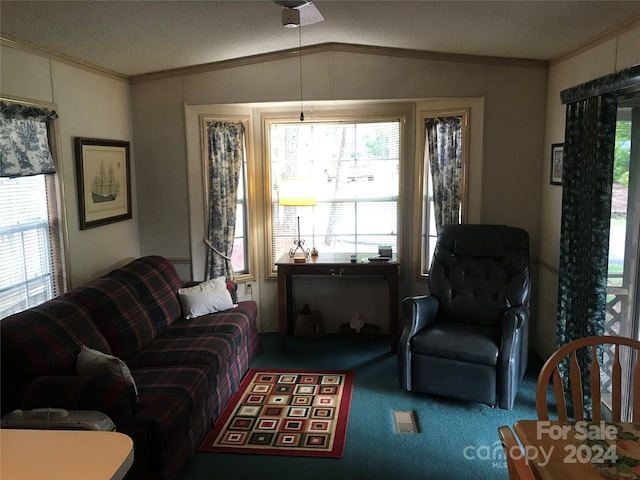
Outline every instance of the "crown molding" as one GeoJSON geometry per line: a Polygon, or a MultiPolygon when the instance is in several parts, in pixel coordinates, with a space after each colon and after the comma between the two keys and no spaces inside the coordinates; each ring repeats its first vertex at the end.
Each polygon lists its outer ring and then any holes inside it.
{"type": "Polygon", "coordinates": [[[209,72],[219,70],[267,62],[296,58],[300,55],[310,55],[328,52],[337,52],[399,57],[424,60],[492,65],[515,66],[535,68],[547,68],[548,62],[543,60],[536,60],[496,57],[441,53],[418,50],[342,43],[331,42],[298,48],[294,48],[198,65],[132,76],[130,81],[135,84],[162,79],[209,72]]]}
{"type": "Polygon", "coordinates": [[[640,26],[640,15],[639,15],[632,18],[626,22],[595,37],[585,42],[581,45],[570,50],[549,60],[549,67],[556,65],[579,55],[605,42],[618,37],[623,34],[640,26]]]}
{"type": "Polygon", "coordinates": [[[119,80],[130,81],[130,77],[83,61],[64,54],[61,54],[52,50],[42,47],[5,35],[0,35],[0,45],[13,48],[22,51],[39,56],[90,72],[96,74],[119,80]]]}

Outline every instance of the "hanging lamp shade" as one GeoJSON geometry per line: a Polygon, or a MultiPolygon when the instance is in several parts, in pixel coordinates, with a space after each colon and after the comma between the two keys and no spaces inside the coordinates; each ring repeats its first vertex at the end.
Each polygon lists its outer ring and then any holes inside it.
{"type": "Polygon", "coordinates": [[[288,28],[295,28],[300,26],[300,11],[295,8],[284,8],[281,13],[282,25],[288,28]]]}
{"type": "Polygon", "coordinates": [[[280,183],[279,205],[284,206],[315,206],[317,203],[313,190],[313,184],[311,180],[302,178],[292,178],[280,183]]]}

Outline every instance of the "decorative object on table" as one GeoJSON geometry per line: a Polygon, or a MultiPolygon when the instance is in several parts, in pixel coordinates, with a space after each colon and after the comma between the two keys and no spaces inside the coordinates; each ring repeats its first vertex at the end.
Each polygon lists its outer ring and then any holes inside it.
{"type": "Polygon", "coordinates": [[[365,322],[360,313],[355,313],[351,319],[350,322],[350,327],[358,333],[359,333],[362,327],[364,326],[365,322]]]}
{"type": "Polygon", "coordinates": [[[381,257],[386,257],[391,258],[392,256],[392,246],[386,245],[382,246],[378,246],[378,256],[381,257]]]}
{"type": "Polygon", "coordinates": [[[314,247],[311,250],[311,256],[313,257],[317,257],[319,254],[318,250],[314,247]]]}
{"type": "Polygon", "coordinates": [[[574,428],[569,431],[578,451],[595,452],[603,452],[602,461],[595,461],[599,457],[594,456],[591,465],[604,478],[632,480],[640,480],[640,425],[632,423],[608,423],[596,423],[597,427],[603,426],[601,430],[597,430],[591,436],[596,438],[585,438],[584,432],[579,432],[574,428]],[[600,433],[601,431],[610,433],[600,433]]]}
{"type": "Polygon", "coordinates": [[[562,175],[563,171],[563,157],[564,143],[557,143],[552,145],[551,152],[550,175],[550,184],[555,185],[562,185],[563,181],[562,175]]]}
{"type": "Polygon", "coordinates": [[[299,337],[314,338],[318,338],[323,336],[325,331],[323,319],[321,312],[317,311],[311,311],[309,304],[305,304],[302,310],[298,314],[293,336],[299,337]]]}
{"type": "MultiPolygon", "coordinates": [[[[291,206],[296,207],[315,206],[317,202],[312,192],[312,182],[308,179],[296,178],[292,178],[285,181],[280,184],[279,201],[279,206],[291,206]]],[[[300,217],[298,214],[297,219],[297,238],[294,242],[295,248],[290,249],[289,256],[294,258],[294,263],[304,263],[310,254],[309,248],[304,249],[305,240],[301,239],[300,232],[300,217]]]]}
{"type": "Polygon", "coordinates": [[[341,334],[346,337],[350,340],[356,342],[369,342],[375,340],[380,330],[379,326],[372,324],[364,323],[361,327],[359,331],[357,331],[349,325],[351,323],[345,323],[340,325],[339,329],[341,334]]]}
{"type": "Polygon", "coordinates": [[[129,142],[76,137],[75,142],[80,229],[84,230],[132,218],[130,163],[129,142]]]}
{"type": "Polygon", "coordinates": [[[251,369],[245,377],[239,391],[228,403],[213,429],[200,446],[199,451],[342,458],[344,450],[354,375],[352,371],[296,371],[276,369],[251,369]]]}

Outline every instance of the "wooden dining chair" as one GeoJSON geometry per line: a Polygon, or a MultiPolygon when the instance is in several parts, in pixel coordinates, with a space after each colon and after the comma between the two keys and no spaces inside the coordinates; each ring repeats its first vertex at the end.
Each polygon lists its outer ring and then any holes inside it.
{"type": "Polygon", "coordinates": [[[506,459],[509,476],[509,480],[535,480],[533,473],[522,452],[522,450],[509,426],[498,426],[498,432],[500,436],[506,459]]]}
{"type": "Polygon", "coordinates": [[[613,358],[611,371],[607,373],[611,377],[612,421],[621,421],[623,367],[621,363],[621,346],[629,347],[628,351],[631,355],[628,365],[633,364],[632,373],[632,401],[633,421],[638,422],[640,418],[640,366],[639,359],[640,341],[626,337],[614,336],[591,336],[572,341],[562,346],[547,359],[539,373],[536,391],[536,408],[539,420],[549,420],[549,412],[547,400],[548,386],[552,382],[556,405],[558,420],[567,421],[568,414],[563,385],[558,366],[565,358],[569,357],[569,374],[572,398],[573,417],[575,421],[584,420],[583,388],[580,368],[577,358],[577,351],[586,347],[591,347],[591,365],[589,376],[591,387],[592,421],[602,421],[602,390],[601,373],[602,366],[598,358],[598,345],[611,345],[613,350],[613,358]]]}

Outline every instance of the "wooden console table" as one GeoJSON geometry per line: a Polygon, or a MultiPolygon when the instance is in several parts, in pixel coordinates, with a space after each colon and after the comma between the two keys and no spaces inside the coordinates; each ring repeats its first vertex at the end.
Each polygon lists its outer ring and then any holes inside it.
{"type": "Polygon", "coordinates": [[[285,253],[276,263],[278,271],[278,301],[280,348],[285,351],[287,336],[293,332],[293,316],[292,275],[321,276],[381,276],[387,279],[389,290],[389,327],[391,351],[396,354],[399,337],[398,332],[398,285],[399,265],[396,261],[378,262],[367,262],[366,257],[374,255],[360,255],[355,263],[350,262],[350,254],[322,254],[317,257],[309,257],[305,263],[295,263],[289,255],[285,253]]]}

